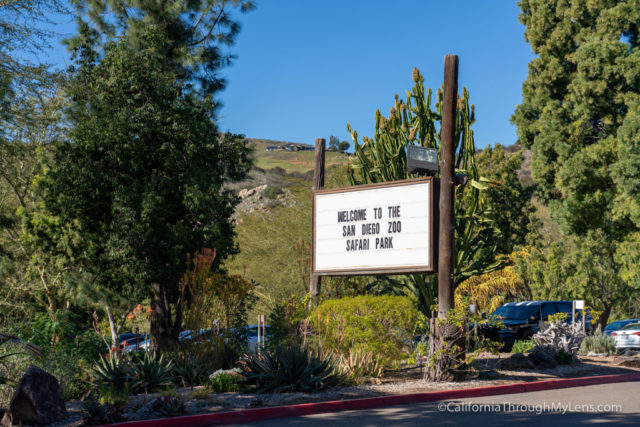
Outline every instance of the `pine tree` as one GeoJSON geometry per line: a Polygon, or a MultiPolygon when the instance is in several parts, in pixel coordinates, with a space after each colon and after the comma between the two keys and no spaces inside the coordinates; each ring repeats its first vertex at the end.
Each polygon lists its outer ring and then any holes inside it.
{"type": "Polygon", "coordinates": [[[79,256],[95,278],[96,285],[134,300],[151,296],[151,334],[160,349],[165,349],[176,343],[182,318],[182,291],[180,281],[188,254],[206,247],[216,248],[219,262],[236,251],[231,216],[236,199],[223,185],[228,180],[243,179],[250,165],[246,141],[240,136],[219,134],[215,124],[216,94],[225,82],[218,74],[219,68],[230,59],[219,50],[220,43],[230,43],[240,27],[227,16],[228,1],[88,1],[87,20],[79,19],[79,35],[68,42],[77,55],[69,90],[73,103],[68,116],[72,126],[70,144],[61,145],[56,156],[56,165],[44,182],[48,208],[64,222],[77,221],[84,244],[79,256]]]}
{"type": "MultiPolygon", "coordinates": [[[[640,20],[640,3],[636,0],[604,0],[588,2],[580,0],[522,0],[520,20],[525,26],[525,38],[538,56],[529,65],[529,75],[523,85],[523,102],[517,108],[512,120],[517,125],[520,142],[532,150],[532,175],[539,187],[539,195],[550,208],[553,217],[565,235],[600,243],[606,254],[599,253],[598,258],[608,260],[599,267],[607,271],[606,275],[632,283],[619,275],[622,270],[630,278],[640,273],[636,267],[640,258],[638,239],[640,227],[640,177],[637,172],[640,164],[640,129],[638,118],[640,95],[640,49],[638,35],[640,20]],[[624,244],[631,247],[621,251],[624,244]]],[[[615,302],[610,301],[604,309],[607,315],[615,302]]],[[[573,297],[579,297],[580,289],[576,288],[573,297]]],[[[617,299],[625,298],[626,293],[620,293],[617,299]]]]}

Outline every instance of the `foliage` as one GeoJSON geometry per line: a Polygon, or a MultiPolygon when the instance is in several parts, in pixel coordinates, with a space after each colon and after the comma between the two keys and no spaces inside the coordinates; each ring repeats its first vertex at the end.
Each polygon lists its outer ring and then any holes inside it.
{"type": "MultiPolygon", "coordinates": [[[[172,382],[179,387],[192,387],[203,384],[206,381],[208,369],[201,361],[200,354],[193,354],[189,350],[176,353],[172,359],[172,382]]],[[[221,360],[218,362],[221,364],[221,360]]]]}
{"type": "Polygon", "coordinates": [[[606,355],[615,354],[616,350],[615,339],[611,336],[602,333],[601,329],[597,328],[593,335],[589,335],[584,338],[581,344],[580,351],[580,355],[588,355],[589,353],[606,354],[606,355]]]}
{"type": "Polygon", "coordinates": [[[235,368],[230,370],[218,370],[210,375],[207,384],[214,393],[221,393],[239,391],[240,383],[243,378],[240,369],[235,368]]]}
{"type": "Polygon", "coordinates": [[[186,407],[184,401],[180,397],[174,396],[162,396],[155,399],[151,406],[152,410],[158,414],[163,417],[173,417],[181,415],[186,413],[186,407]]]}
{"type": "Polygon", "coordinates": [[[156,353],[144,352],[144,356],[138,360],[132,359],[130,365],[130,374],[132,381],[132,388],[134,392],[143,392],[146,394],[157,390],[169,385],[172,379],[172,375],[173,364],[171,360],[165,361],[164,356],[156,353]]]}
{"type": "Polygon", "coordinates": [[[189,260],[189,268],[183,276],[182,282],[187,293],[188,301],[185,314],[185,326],[193,331],[203,330],[212,326],[216,323],[218,328],[222,328],[222,334],[225,340],[225,347],[237,356],[245,349],[247,337],[244,327],[247,323],[247,311],[254,302],[253,292],[255,287],[254,283],[240,275],[221,273],[215,272],[212,266],[216,256],[216,250],[203,249],[189,260]]]}
{"type": "Polygon", "coordinates": [[[516,340],[513,345],[511,352],[512,354],[521,353],[525,353],[530,351],[535,348],[536,344],[533,340],[516,340]]]}
{"type": "Polygon", "coordinates": [[[204,247],[216,247],[220,261],[236,251],[230,218],[236,199],[231,191],[223,189],[224,182],[243,179],[250,165],[249,150],[242,136],[218,133],[214,122],[216,103],[212,96],[224,83],[215,72],[224,64],[217,45],[221,41],[230,42],[238,27],[228,18],[225,2],[205,5],[201,2],[163,2],[157,6],[146,2],[91,2],[87,5],[80,1],[79,35],[71,41],[76,56],[68,90],[73,103],[68,115],[71,127],[70,144],[62,144],[56,152],[55,167],[47,175],[43,185],[47,207],[65,223],[76,221],[83,243],[79,256],[88,272],[93,275],[98,288],[140,300],[152,296],[151,334],[161,349],[166,349],[177,343],[181,320],[181,292],[178,281],[184,271],[185,256],[204,247]],[[191,14],[198,14],[201,26],[192,27],[191,14]],[[215,31],[221,38],[214,38],[210,31],[215,31]],[[92,22],[82,21],[87,16],[92,22]]]}
{"type": "MultiPolygon", "coordinates": [[[[492,313],[506,302],[517,300],[531,300],[531,292],[525,281],[522,280],[512,265],[507,265],[501,269],[480,275],[471,277],[463,282],[456,288],[454,296],[456,307],[462,309],[470,304],[474,304],[478,313],[492,313]]],[[[512,254],[509,258],[511,261],[516,255],[527,258],[527,250],[522,250],[518,253],[512,254]]]]}
{"type": "Polygon", "coordinates": [[[123,419],[122,415],[124,411],[126,400],[122,399],[106,399],[102,398],[98,402],[93,396],[89,396],[88,398],[82,401],[82,420],[84,425],[99,425],[110,424],[121,421],[123,419]]]}
{"type": "Polygon", "coordinates": [[[396,296],[357,296],[322,302],[309,316],[311,327],[318,336],[323,348],[336,353],[336,355],[348,355],[351,348],[358,347],[365,353],[371,352],[380,357],[385,365],[398,361],[409,354],[411,341],[420,318],[420,314],[413,305],[409,298],[396,296]]]}
{"type": "Polygon", "coordinates": [[[496,327],[501,323],[492,317],[485,320],[478,315],[470,316],[467,307],[451,309],[445,318],[431,318],[429,329],[429,347],[428,360],[425,372],[425,380],[438,382],[445,381],[459,381],[464,379],[466,375],[475,371],[473,364],[480,354],[487,352],[496,354],[502,345],[483,336],[475,334],[474,329],[469,327],[469,324],[484,322],[487,327],[496,327]],[[471,351],[470,341],[475,345],[471,351]]]}
{"type": "Polygon", "coordinates": [[[535,211],[534,206],[531,201],[535,186],[524,187],[519,175],[524,159],[522,150],[510,153],[501,144],[497,144],[492,148],[490,144],[474,155],[479,175],[489,180],[484,191],[480,191],[480,197],[489,208],[486,212],[496,230],[492,240],[497,244],[497,254],[511,254],[518,245],[525,245],[527,236],[533,224],[530,220],[535,211]]]}
{"type": "Polygon", "coordinates": [[[640,54],[637,29],[640,15],[636,0],[603,2],[524,0],[520,4],[522,12],[519,18],[525,26],[525,37],[537,57],[529,64],[529,75],[523,85],[523,102],[518,106],[512,120],[517,126],[520,143],[532,150],[532,176],[538,186],[538,194],[563,232],[562,241],[548,249],[544,255],[547,259],[540,271],[547,270],[562,277],[553,284],[559,291],[568,294],[580,294],[579,299],[592,298],[593,306],[603,311],[602,319],[605,323],[613,307],[622,307],[637,290],[640,254],[638,235],[640,228],[638,178],[637,169],[640,162],[640,101],[638,89],[640,78],[640,54]],[[568,264],[557,253],[568,254],[568,264]]]}
{"type": "Polygon", "coordinates": [[[565,361],[569,355],[572,361],[576,358],[585,335],[582,331],[582,322],[577,322],[569,323],[565,322],[566,317],[566,313],[558,313],[555,315],[549,316],[549,320],[533,335],[532,340],[536,345],[536,348],[549,353],[555,358],[558,363],[571,363],[565,361]]]}
{"type": "Polygon", "coordinates": [[[240,363],[245,383],[251,390],[257,393],[308,392],[320,391],[332,386],[343,384],[343,377],[337,373],[331,358],[323,358],[313,355],[307,347],[293,345],[288,345],[273,349],[269,349],[252,354],[246,356],[240,363]]]}
{"type": "Polygon", "coordinates": [[[2,339],[0,342],[0,407],[7,407],[13,394],[14,389],[24,373],[32,362],[28,347],[23,343],[19,342],[17,343],[2,339]]]}
{"type": "Polygon", "coordinates": [[[292,295],[275,306],[269,315],[268,323],[270,330],[268,345],[276,347],[288,344],[302,344],[308,322],[309,308],[309,293],[302,300],[295,295],[292,295]]]}
{"type": "Polygon", "coordinates": [[[99,390],[110,390],[119,393],[129,393],[131,390],[131,384],[133,380],[133,376],[131,367],[125,358],[117,357],[105,357],[98,360],[89,372],[92,380],[91,383],[93,387],[99,390]]]}
{"type": "Polygon", "coordinates": [[[370,350],[368,351],[364,350],[362,346],[355,346],[350,348],[346,354],[339,354],[336,360],[337,366],[337,370],[343,374],[348,382],[358,383],[366,377],[372,377],[377,378],[382,376],[385,366],[385,361],[383,357],[375,352],[370,350]]]}
{"type": "Polygon", "coordinates": [[[606,325],[611,314],[624,315],[624,310],[630,309],[622,304],[634,297],[634,290],[617,272],[622,266],[610,258],[610,251],[615,250],[616,242],[606,240],[601,232],[593,232],[586,236],[580,237],[571,236],[542,248],[532,249],[530,255],[525,258],[515,257],[515,267],[518,273],[529,285],[534,299],[547,300],[574,300],[583,299],[588,306],[601,313],[599,320],[599,325],[606,325]]]}

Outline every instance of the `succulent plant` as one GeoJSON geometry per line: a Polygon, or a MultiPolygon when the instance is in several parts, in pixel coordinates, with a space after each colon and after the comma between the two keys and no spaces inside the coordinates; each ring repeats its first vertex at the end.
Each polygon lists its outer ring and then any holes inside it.
{"type": "Polygon", "coordinates": [[[257,393],[274,393],[298,391],[303,392],[312,392],[322,390],[328,387],[339,385],[344,382],[344,377],[336,372],[332,360],[315,356],[305,346],[288,345],[273,349],[260,351],[255,354],[248,355],[241,363],[242,373],[245,379],[245,384],[253,391],[257,393]]]}
{"type": "Polygon", "coordinates": [[[170,384],[172,380],[172,375],[173,361],[164,361],[164,356],[158,356],[155,354],[145,353],[144,358],[132,363],[131,368],[131,374],[133,378],[133,387],[135,391],[148,393],[170,384]]]}

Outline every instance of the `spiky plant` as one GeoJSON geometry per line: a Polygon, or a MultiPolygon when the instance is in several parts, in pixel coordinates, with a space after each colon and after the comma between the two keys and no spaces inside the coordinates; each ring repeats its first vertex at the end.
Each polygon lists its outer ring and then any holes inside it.
{"type": "Polygon", "coordinates": [[[586,355],[590,353],[604,354],[608,355],[616,353],[615,339],[611,336],[602,333],[602,331],[598,328],[592,336],[586,336],[582,342],[580,349],[580,354],[586,355]]]}
{"type": "Polygon", "coordinates": [[[337,373],[331,359],[314,356],[305,346],[287,345],[270,350],[259,351],[255,354],[248,355],[241,363],[242,373],[245,379],[245,383],[251,391],[258,393],[307,392],[313,392],[322,390],[328,387],[340,385],[344,382],[344,377],[337,373]]]}
{"type": "Polygon", "coordinates": [[[132,371],[127,361],[121,357],[112,356],[112,357],[101,358],[93,367],[91,370],[87,371],[91,378],[92,387],[100,389],[110,389],[116,392],[129,392],[132,380],[134,379],[132,371]]]}
{"type": "Polygon", "coordinates": [[[133,378],[133,387],[135,391],[147,393],[154,391],[171,383],[172,377],[171,373],[173,365],[172,361],[165,361],[164,356],[157,356],[157,354],[151,354],[147,352],[144,357],[131,365],[131,374],[133,378]]]}

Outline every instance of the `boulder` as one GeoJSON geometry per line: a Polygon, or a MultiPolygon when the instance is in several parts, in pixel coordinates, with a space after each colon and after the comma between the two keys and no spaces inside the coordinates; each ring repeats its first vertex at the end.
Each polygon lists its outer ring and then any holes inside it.
{"type": "Polygon", "coordinates": [[[504,370],[515,371],[523,369],[533,369],[534,365],[524,354],[520,353],[512,354],[509,358],[501,360],[498,366],[499,369],[504,370]]]}
{"type": "Polygon", "coordinates": [[[59,385],[56,378],[35,365],[31,365],[19,383],[0,423],[3,426],[26,425],[45,425],[65,419],[67,415],[66,407],[59,391],[59,385]]]}
{"type": "Polygon", "coordinates": [[[538,349],[534,349],[527,357],[536,368],[547,369],[552,369],[557,366],[557,362],[552,355],[548,352],[538,349]]]}

